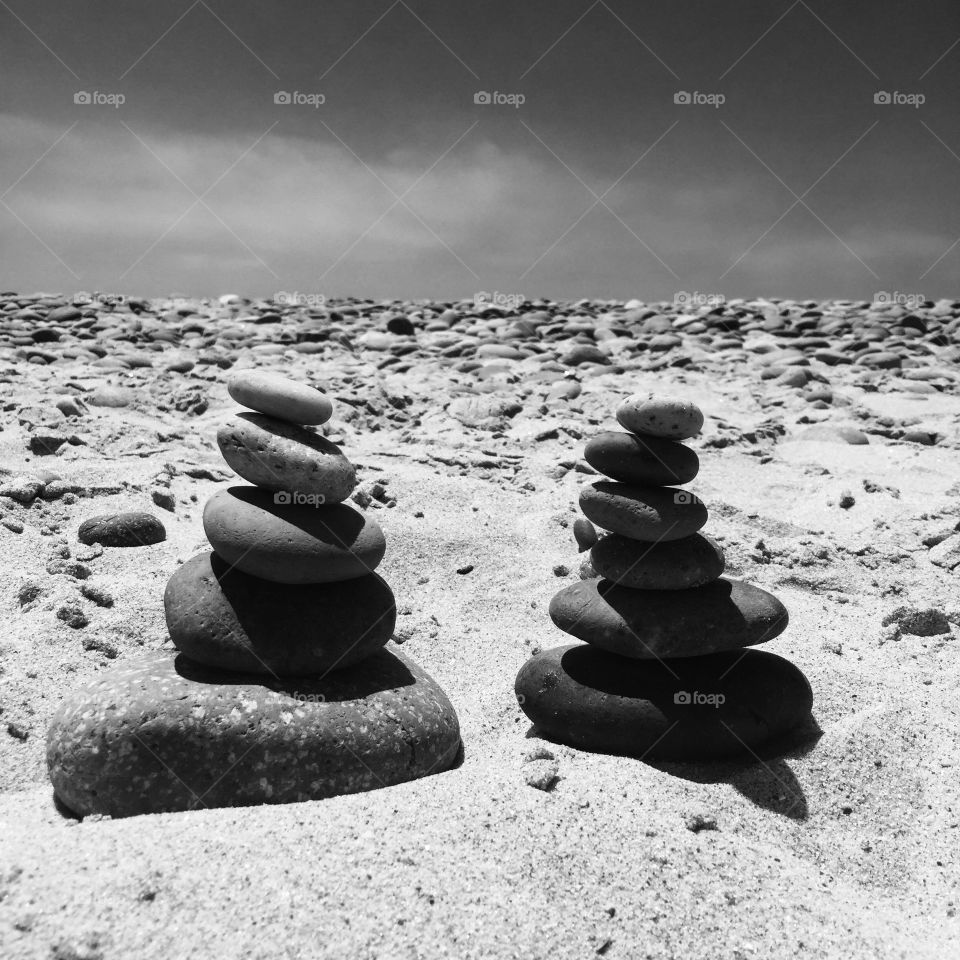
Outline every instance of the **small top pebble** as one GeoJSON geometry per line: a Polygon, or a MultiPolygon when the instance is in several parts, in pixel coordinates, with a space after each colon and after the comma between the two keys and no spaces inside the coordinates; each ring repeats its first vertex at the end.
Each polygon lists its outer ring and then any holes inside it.
{"type": "Polygon", "coordinates": [[[332,414],[332,404],[329,398],[311,386],[272,373],[253,370],[246,370],[235,373],[229,380],[227,386],[229,395],[237,402],[247,407],[276,418],[299,424],[319,425],[329,420],[332,414]]]}
{"type": "Polygon", "coordinates": [[[629,432],[679,440],[694,437],[700,432],[704,421],[703,413],[694,403],[685,399],[647,393],[631,395],[617,407],[616,416],[619,423],[629,432]]]}

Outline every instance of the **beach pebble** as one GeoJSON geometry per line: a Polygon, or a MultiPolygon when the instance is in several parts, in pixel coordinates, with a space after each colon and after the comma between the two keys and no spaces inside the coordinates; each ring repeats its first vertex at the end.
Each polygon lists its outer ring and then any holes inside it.
{"type": "Polygon", "coordinates": [[[739,650],[665,662],[658,660],[629,660],[586,645],[571,645],[545,650],[527,661],[518,674],[515,689],[521,708],[534,725],[537,735],[583,750],[638,757],[648,760],[704,761],[737,756],[755,757],[755,753],[808,721],[813,701],[811,687],[801,672],[789,662],[765,651],[739,650]]]}
{"type": "Polygon", "coordinates": [[[311,386],[286,378],[278,374],[254,370],[244,370],[233,374],[227,382],[228,393],[238,403],[264,414],[294,423],[315,425],[327,422],[332,414],[332,403],[328,397],[311,386]]]}
{"type": "Polygon", "coordinates": [[[127,547],[148,546],[166,540],[166,531],[160,520],[150,514],[143,512],[126,512],[126,513],[102,515],[85,520],[79,527],[77,537],[80,542],[87,545],[97,543],[112,547],[127,547]]]}
{"type": "Polygon", "coordinates": [[[595,528],[591,522],[584,518],[579,518],[574,521],[573,528],[574,537],[578,547],[578,552],[582,553],[594,546],[597,542],[598,538],[598,534],[595,528]]]}
{"type": "Polygon", "coordinates": [[[460,754],[460,735],[456,712],[442,690],[423,669],[399,653],[380,650],[359,664],[323,677],[302,677],[285,681],[242,674],[225,674],[164,650],[117,664],[65,699],[56,712],[47,735],[47,767],[58,799],[77,815],[106,814],[115,817],[195,809],[299,802],[376,789],[447,770],[460,754]]]}
{"type": "Polygon", "coordinates": [[[936,608],[918,608],[905,606],[897,608],[882,619],[882,626],[888,626],[894,623],[898,628],[900,633],[918,636],[933,636],[951,633],[950,623],[943,611],[936,608]]]}
{"type": "Polygon", "coordinates": [[[700,432],[704,421],[703,414],[695,404],[686,399],[651,394],[634,394],[621,402],[616,411],[617,420],[626,430],[635,433],[676,440],[694,437],[700,432]]]}
{"type": "Polygon", "coordinates": [[[643,590],[680,590],[704,585],[720,577],[726,567],[723,549],[711,537],[698,533],[681,539],[654,543],[647,543],[614,534],[607,534],[591,550],[591,561],[598,575],[626,587],[643,590]]]}
{"type": "Polygon", "coordinates": [[[579,580],[559,591],[550,602],[550,617],[559,629],[593,645],[625,657],[640,658],[690,657],[767,642],[784,631],[788,623],[788,612],[776,597],[760,588],[737,580],[719,579],[705,585],[685,590],[636,590],[601,579],[579,580]]]}
{"type": "Polygon", "coordinates": [[[291,584],[333,582],[360,577],[373,572],[382,560],[386,547],[383,532],[375,520],[345,504],[318,506],[277,504],[273,492],[254,487],[235,486],[218,492],[206,503],[203,513],[204,532],[215,551],[224,559],[246,573],[272,581],[291,584]]]}
{"type": "Polygon", "coordinates": [[[857,428],[849,426],[830,424],[817,424],[806,429],[792,439],[799,441],[815,441],[845,443],[852,445],[869,445],[869,437],[857,428]]]}
{"type": "Polygon", "coordinates": [[[163,597],[168,633],[175,646],[194,661],[232,671],[285,676],[319,674],[350,667],[385,645],[392,635],[396,618],[394,595],[385,581],[375,573],[335,584],[284,585],[253,577],[228,564],[215,554],[207,552],[196,556],[179,568],[169,580],[163,597]]]}
{"type": "Polygon", "coordinates": [[[681,443],[652,436],[639,436],[632,433],[609,431],[595,436],[585,445],[584,458],[593,468],[615,480],[657,486],[687,483],[695,478],[699,469],[699,459],[694,451],[681,443]]]}
{"type": "Polygon", "coordinates": [[[587,518],[603,529],[637,540],[652,542],[681,539],[697,532],[707,521],[707,509],[701,501],[689,492],[670,487],[650,487],[607,481],[599,481],[581,489],[579,500],[580,508],[587,518]]]}
{"type": "Polygon", "coordinates": [[[322,498],[319,502],[338,503],[348,498],[356,485],[356,473],[353,465],[335,444],[309,428],[256,413],[242,413],[220,427],[217,433],[217,442],[223,458],[232,469],[244,479],[260,487],[294,495],[302,495],[322,498]]]}
{"type": "Polygon", "coordinates": [[[85,402],[89,405],[106,408],[123,408],[129,406],[134,398],[133,392],[127,388],[116,386],[104,385],[97,388],[85,398],[85,402]]]}

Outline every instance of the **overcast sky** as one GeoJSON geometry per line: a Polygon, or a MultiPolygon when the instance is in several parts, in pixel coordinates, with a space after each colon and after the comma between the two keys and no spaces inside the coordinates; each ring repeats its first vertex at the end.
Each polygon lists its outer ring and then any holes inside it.
{"type": "Polygon", "coordinates": [[[0,288],[23,292],[80,290],[149,295],[299,294],[450,298],[486,291],[525,296],[669,299],[681,290],[712,295],[867,298],[880,291],[954,298],[960,291],[960,5],[954,0],[903,2],[800,0],[569,0],[463,3],[458,0],[348,0],[344,2],[0,0],[0,288]],[[479,91],[504,101],[475,104],[479,91]],[[302,102],[274,103],[281,91],[302,102]]]}

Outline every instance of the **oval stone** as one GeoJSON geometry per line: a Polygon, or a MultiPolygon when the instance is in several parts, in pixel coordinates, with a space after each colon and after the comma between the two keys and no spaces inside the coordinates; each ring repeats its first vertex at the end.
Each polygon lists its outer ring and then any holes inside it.
{"type": "Polygon", "coordinates": [[[309,428],[257,413],[242,413],[218,429],[217,440],[222,455],[229,466],[244,479],[266,489],[290,493],[292,502],[299,497],[318,498],[318,503],[339,503],[348,497],[356,485],[356,472],[354,466],[334,443],[309,428]]]}
{"type": "Polygon", "coordinates": [[[591,552],[592,565],[600,576],[626,587],[644,590],[678,590],[701,586],[719,578],[725,569],[725,558],[722,548],[710,537],[700,533],[682,539],[655,543],[646,543],[614,534],[606,535],[595,544],[591,552]]]}
{"type": "Polygon", "coordinates": [[[648,487],[609,481],[598,481],[582,489],[579,498],[580,507],[587,518],[602,528],[632,539],[653,542],[680,539],[694,534],[706,523],[708,514],[705,505],[691,492],[670,487],[648,487]]]}
{"type": "Polygon", "coordinates": [[[396,617],[395,598],[388,584],[377,573],[334,584],[280,584],[253,577],[230,565],[217,555],[207,552],[196,556],[179,568],[166,584],[164,603],[168,632],[175,646],[196,662],[226,670],[275,676],[320,675],[352,666],[385,645],[392,635],[396,617]]]}
{"type": "Polygon", "coordinates": [[[218,492],[206,503],[203,513],[204,531],[214,550],[230,564],[251,575],[276,582],[294,584],[341,581],[372,574],[385,554],[385,537],[376,521],[346,504],[308,506],[285,503],[283,494],[252,487],[235,486],[218,492]]]}
{"type": "Polygon", "coordinates": [[[57,798],[78,815],[102,814],[114,817],[196,809],[314,800],[406,782],[448,769],[457,759],[461,741],[456,713],[445,694],[423,669],[402,655],[381,650],[361,663],[323,678],[279,680],[241,674],[225,674],[170,652],[155,652],[115,666],[66,699],[57,710],[47,735],[47,765],[57,798]]]}
{"type": "Polygon", "coordinates": [[[600,578],[577,581],[558,592],[550,602],[550,616],[557,627],[569,634],[613,653],[632,658],[660,658],[689,657],[764,643],[781,634],[788,624],[788,613],[780,601],[765,590],[738,580],[722,579],[688,590],[635,590],[600,578]]]}
{"type": "Polygon", "coordinates": [[[531,658],[519,671],[515,687],[520,706],[541,736],[583,750],[637,757],[650,761],[704,761],[755,754],[808,725],[814,696],[804,675],[790,661],[763,651],[732,651],[682,660],[627,660],[586,645],[570,645],[546,650],[531,658]]]}
{"type": "Polygon", "coordinates": [[[704,417],[697,405],[686,399],[648,393],[634,395],[621,402],[616,411],[617,421],[630,432],[677,440],[695,437],[703,427],[704,417]]]}
{"type": "Polygon", "coordinates": [[[238,403],[270,416],[300,424],[322,424],[329,420],[332,414],[332,403],[328,397],[313,387],[284,377],[279,374],[255,370],[243,370],[233,374],[228,381],[227,387],[229,395],[238,403]]]}
{"type": "Polygon", "coordinates": [[[95,543],[113,547],[130,547],[145,546],[163,542],[166,538],[165,528],[159,519],[146,512],[127,512],[118,514],[103,515],[87,519],[80,524],[77,537],[80,542],[87,545],[95,543]]]}
{"type": "Polygon", "coordinates": [[[584,458],[592,467],[615,480],[658,486],[687,483],[695,478],[699,469],[699,460],[697,454],[687,446],[671,440],[614,431],[599,434],[587,443],[584,452],[584,458]]]}

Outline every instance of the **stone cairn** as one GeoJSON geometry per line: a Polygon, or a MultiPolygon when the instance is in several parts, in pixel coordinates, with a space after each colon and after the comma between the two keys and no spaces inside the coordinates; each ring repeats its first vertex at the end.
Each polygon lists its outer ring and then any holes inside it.
{"type": "Polygon", "coordinates": [[[234,486],[216,493],[205,506],[202,524],[213,551],[194,556],[169,579],[164,598],[168,632],[176,650],[158,651],[117,666],[64,701],[54,717],[47,739],[48,770],[59,800],[76,814],[128,815],[199,808],[304,801],[400,783],[450,768],[461,750],[457,715],[443,691],[422,669],[401,654],[383,650],[394,630],[396,609],[392,590],[375,571],[385,554],[385,536],[375,520],[345,503],[356,483],[355,467],[336,446],[313,428],[331,418],[331,400],[314,388],[271,374],[245,370],[227,384],[231,398],[256,412],[241,412],[218,430],[217,441],[228,466],[254,486],[234,486]]]}
{"type": "Polygon", "coordinates": [[[748,583],[721,577],[726,564],[721,546],[699,531],[707,521],[707,507],[690,492],[670,485],[691,482],[700,470],[697,454],[680,441],[698,435],[704,414],[689,400],[636,394],[620,404],[615,415],[626,432],[605,432],[588,441],[584,454],[588,464],[612,479],[592,483],[581,491],[579,502],[586,519],[574,525],[582,550],[591,547],[592,575],[558,592],[549,605],[555,626],[587,643],[556,647],[538,653],[519,670],[515,689],[522,709],[544,737],[583,749],[660,760],[707,760],[756,753],[805,722],[811,713],[812,693],[805,676],[788,661],[767,652],[745,649],[779,636],[788,625],[787,611],[775,596],[748,583]],[[598,539],[594,524],[610,532],[598,539]]]}

